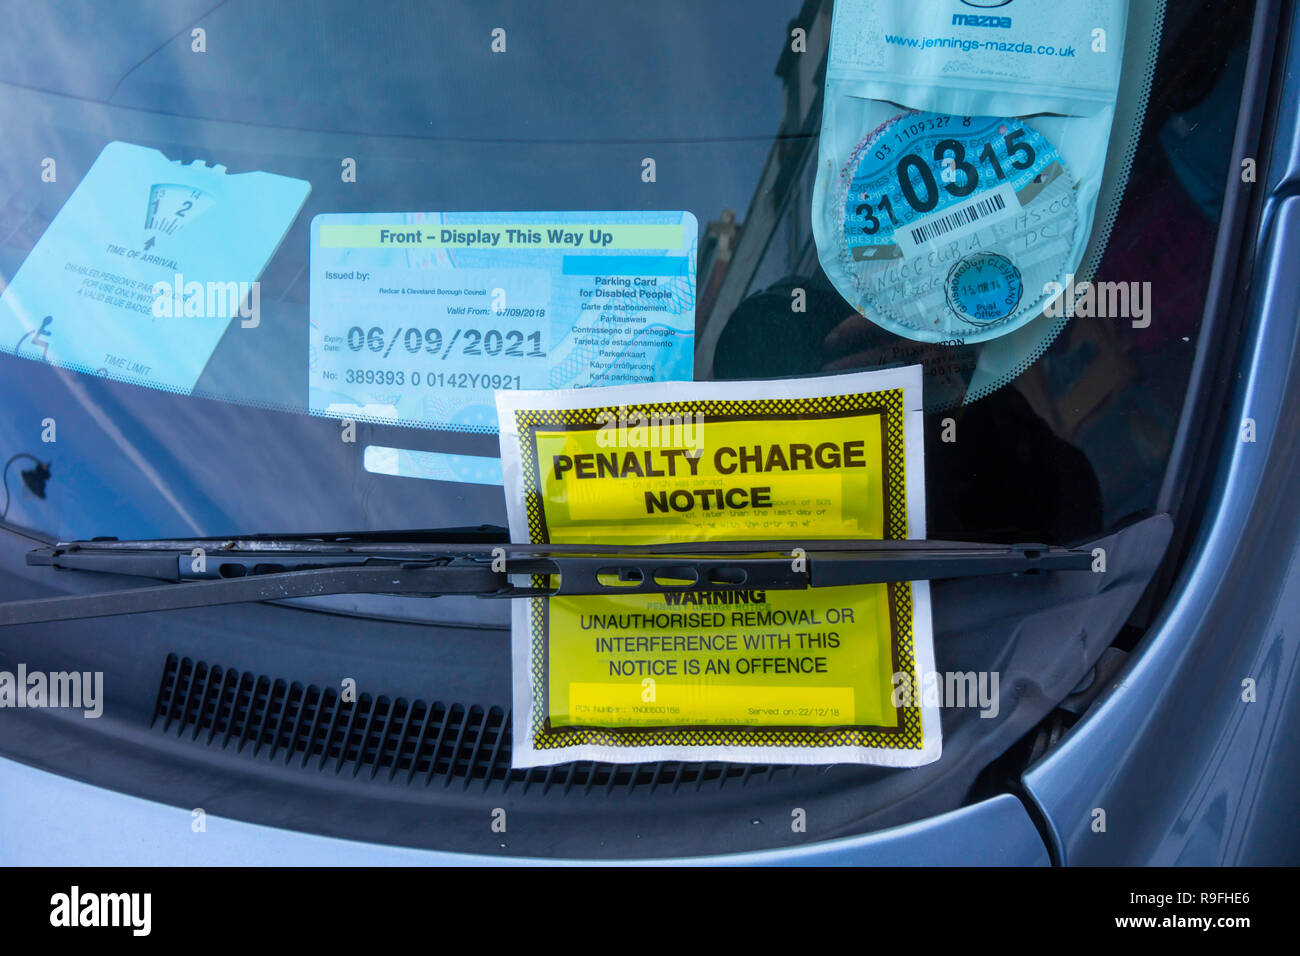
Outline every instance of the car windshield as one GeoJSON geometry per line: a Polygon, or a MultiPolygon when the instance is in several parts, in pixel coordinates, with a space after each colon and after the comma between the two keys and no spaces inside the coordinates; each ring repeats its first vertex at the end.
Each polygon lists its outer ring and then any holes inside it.
{"type": "MultiPolygon", "coordinates": [[[[543,313],[529,285],[491,275],[479,291],[516,296],[522,310],[437,305],[438,320],[409,327],[378,297],[362,302],[327,286],[325,272],[358,278],[346,258],[328,260],[328,228],[364,228],[363,214],[391,214],[394,222],[497,223],[625,221],[687,230],[685,264],[658,277],[673,319],[666,326],[686,377],[741,379],[802,376],[921,363],[925,368],[927,494],[930,538],[1068,543],[1103,533],[1154,508],[1193,368],[1242,81],[1250,4],[1134,2],[1117,108],[1088,255],[1095,280],[1135,286],[1124,315],[1036,319],[1015,334],[976,343],[918,343],[861,318],[822,271],[810,226],[832,5],[814,0],[747,0],[743,3],[283,3],[269,23],[261,3],[171,1],[120,9],[67,2],[4,4],[0,51],[0,273],[12,314],[0,347],[0,458],[6,459],[6,521],[60,538],[153,537],[506,524],[492,423],[465,411],[495,388],[566,383],[566,361],[600,365],[573,314],[543,313]],[[226,277],[255,281],[219,323],[184,325],[192,298],[174,255],[188,234],[209,260],[237,262],[226,277]],[[88,195],[101,216],[123,216],[122,244],[101,247],[55,218],[88,195]],[[114,260],[148,258],[178,291],[165,300],[114,272],[114,260]],[[128,332],[100,342],[95,308],[135,309],[128,332]],[[388,414],[390,393],[431,385],[416,413],[388,414]],[[334,374],[365,384],[338,399],[326,393],[334,374]],[[54,363],[49,357],[80,342],[84,358],[54,363]],[[796,290],[807,308],[791,315],[796,290]]],[[[437,258],[410,264],[442,276],[437,258]]]]}
{"type": "MultiPolygon", "coordinates": [[[[0,0],[0,580],[0,660],[8,673],[102,675],[103,721],[21,702],[4,720],[0,755],[105,788],[217,817],[364,841],[556,859],[697,856],[832,840],[936,818],[949,834],[955,809],[1009,805],[1035,848],[1067,839],[1052,820],[1021,811],[1022,778],[1137,657],[1208,525],[1212,452],[1229,430],[1229,389],[1251,320],[1246,279],[1267,184],[1284,33],[1250,0],[743,0],[635,2],[474,0],[142,0],[133,4],[0,0]],[[1041,563],[1044,545],[1069,546],[1069,570],[952,578],[951,550],[929,580],[824,587],[821,541],[839,535],[1010,545],[1041,563]],[[601,454],[596,421],[622,398],[631,406],[705,406],[713,475],[656,470],[650,456],[601,454]],[[373,542],[319,558],[355,533],[450,529],[514,548],[476,562],[404,556],[398,581],[373,542]],[[797,532],[739,570],[655,551],[615,562],[585,552],[616,539],[683,546],[778,528],[797,532]],[[483,601],[480,590],[558,577],[551,565],[496,563],[527,546],[554,548],[607,594],[483,601]],[[333,536],[300,559],[261,553],[282,534],[333,536]],[[298,597],[323,578],[360,592],[298,597]],[[840,402],[894,395],[846,419],[840,402]],[[126,540],[187,539],[140,555],[126,540]],[[759,471],[797,490],[772,496],[759,471]],[[484,824],[508,807],[510,834],[484,824]]],[[[692,462],[683,429],[659,461],[692,462]]]]}

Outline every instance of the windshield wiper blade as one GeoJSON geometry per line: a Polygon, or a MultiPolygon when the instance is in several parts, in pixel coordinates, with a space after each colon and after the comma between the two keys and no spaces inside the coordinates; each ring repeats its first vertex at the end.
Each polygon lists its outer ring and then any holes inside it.
{"type": "Polygon", "coordinates": [[[1027,544],[1007,545],[936,541],[823,540],[698,542],[660,545],[497,544],[500,529],[483,528],[371,535],[305,535],[127,541],[103,540],[69,542],[28,552],[27,564],[61,569],[151,578],[171,583],[0,604],[0,626],[343,594],[365,593],[428,597],[459,595],[487,598],[743,590],[789,590],[1002,574],[1031,574],[1092,568],[1092,551],[1027,544]]]}

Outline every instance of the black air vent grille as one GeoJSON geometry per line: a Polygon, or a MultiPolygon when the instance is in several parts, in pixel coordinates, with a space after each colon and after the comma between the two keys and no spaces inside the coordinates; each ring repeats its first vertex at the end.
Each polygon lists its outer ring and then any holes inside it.
{"type": "Polygon", "coordinates": [[[360,694],[355,702],[344,701],[336,689],[278,679],[169,655],[163,671],[152,724],[158,729],[241,754],[327,772],[400,783],[449,786],[457,781],[466,790],[476,781],[485,790],[513,786],[630,792],[639,789],[740,785],[796,772],[798,768],[720,763],[665,762],[644,764],[573,763],[546,768],[512,771],[509,709],[360,694]]]}

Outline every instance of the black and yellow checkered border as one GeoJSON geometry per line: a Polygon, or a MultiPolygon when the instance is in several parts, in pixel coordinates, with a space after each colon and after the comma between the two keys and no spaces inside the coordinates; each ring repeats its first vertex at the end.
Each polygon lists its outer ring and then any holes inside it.
{"type": "MultiPolygon", "coordinates": [[[[620,412],[662,418],[702,414],[707,422],[880,416],[882,431],[885,538],[895,540],[907,539],[906,456],[903,388],[821,397],[760,400],[705,400],[569,409],[517,410],[516,418],[530,542],[549,543],[540,480],[536,436],[538,430],[586,429],[604,424],[620,412]]],[[[899,707],[897,727],[858,726],[827,728],[715,727],[621,728],[550,727],[546,717],[547,598],[530,598],[529,603],[533,747],[542,750],[588,745],[616,748],[657,746],[700,747],[737,746],[810,748],[843,746],[920,750],[923,745],[920,707],[899,707]]],[[[890,603],[894,673],[916,674],[911,583],[886,584],[890,603]]],[[[533,586],[544,587],[547,582],[535,576],[533,586]]]]}

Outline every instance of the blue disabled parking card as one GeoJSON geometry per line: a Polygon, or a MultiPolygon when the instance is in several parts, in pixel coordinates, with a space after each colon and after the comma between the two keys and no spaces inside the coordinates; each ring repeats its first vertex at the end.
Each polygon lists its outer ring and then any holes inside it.
{"type": "Polygon", "coordinates": [[[495,390],[569,388],[691,379],[693,364],[697,222],[690,212],[382,213],[317,215],[311,225],[309,410],[321,415],[470,432],[496,432],[495,390]]]}

